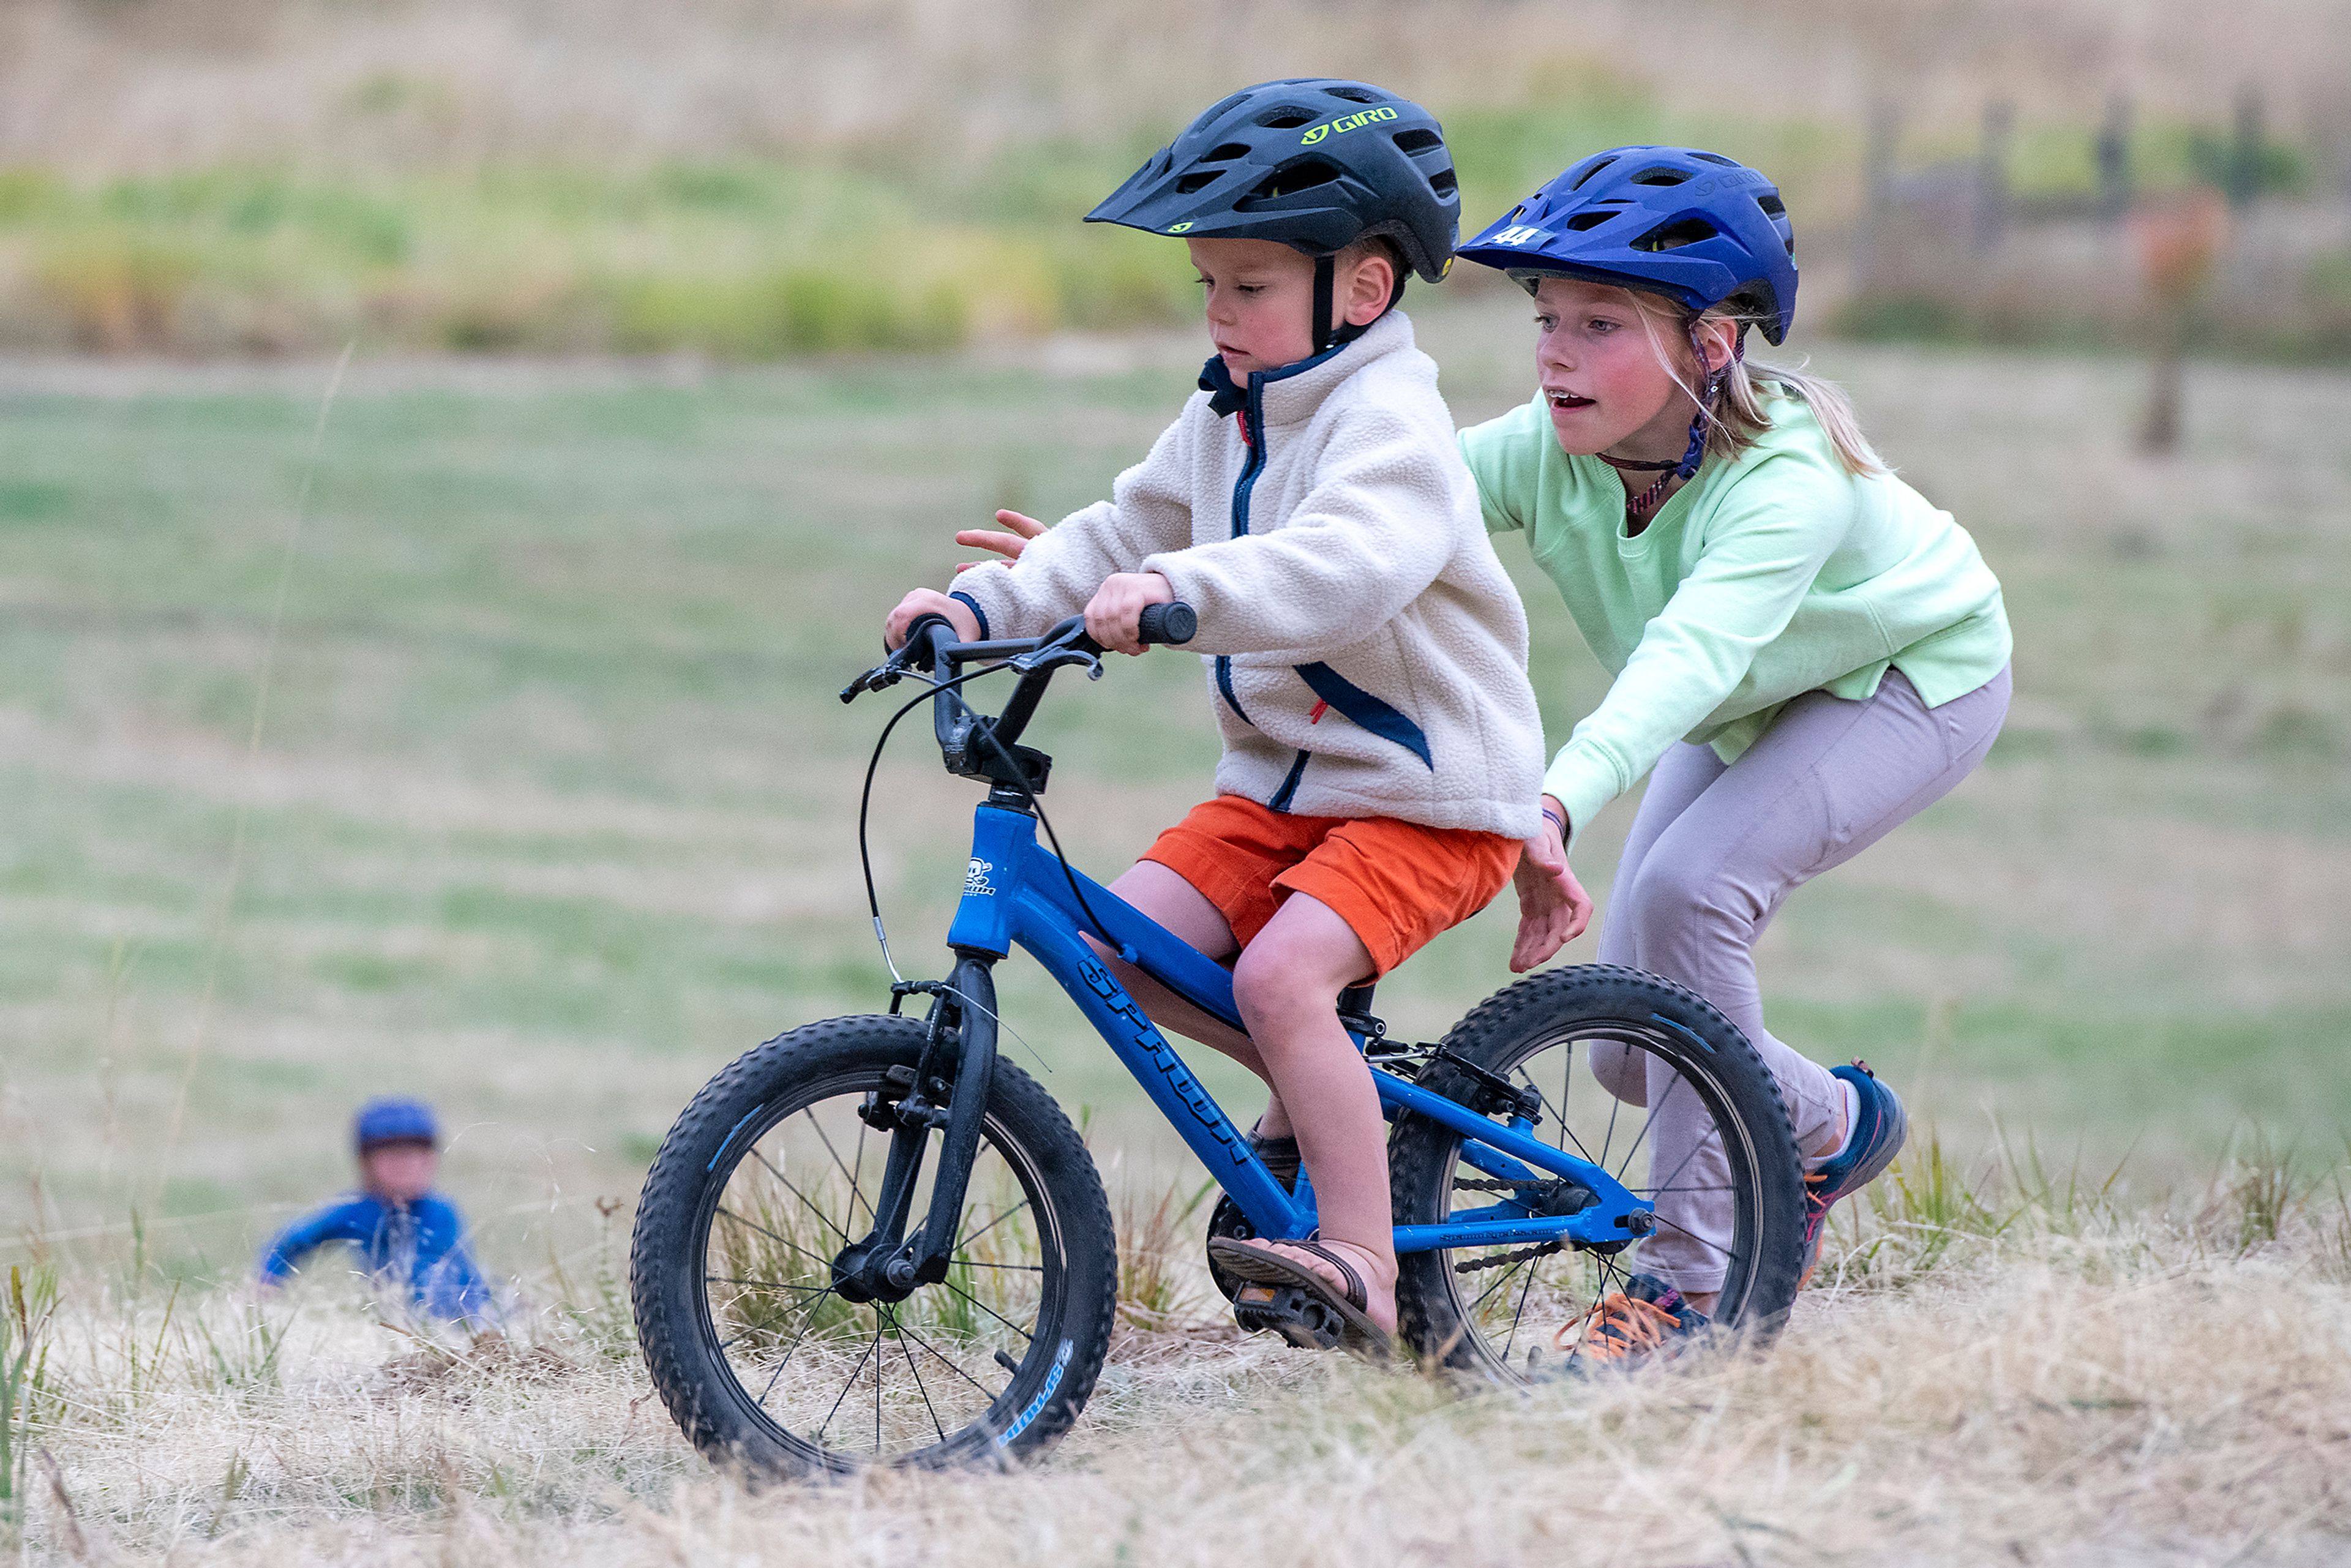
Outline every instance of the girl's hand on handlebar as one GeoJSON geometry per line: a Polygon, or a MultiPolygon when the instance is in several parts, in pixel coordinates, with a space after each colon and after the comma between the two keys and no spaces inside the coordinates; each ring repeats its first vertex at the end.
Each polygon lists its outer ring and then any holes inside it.
{"type": "MultiPolygon", "coordinates": [[[[1520,907],[1520,921],[1510,964],[1512,973],[1523,973],[1544,962],[1589,926],[1593,904],[1571,870],[1559,825],[1546,814],[1540,834],[1526,841],[1514,879],[1520,907]]],[[[1564,813],[1556,801],[1545,796],[1544,803],[1564,813]]]]}
{"type": "Polygon", "coordinates": [[[968,606],[943,593],[930,589],[916,589],[907,593],[887,617],[885,623],[885,646],[893,651],[904,644],[911,623],[926,613],[945,616],[954,627],[958,641],[976,642],[980,640],[979,623],[968,606]]]}
{"type": "Polygon", "coordinates": [[[1150,605],[1175,601],[1176,593],[1168,580],[1155,572],[1116,573],[1105,580],[1084,611],[1088,634],[1104,649],[1139,655],[1146,650],[1139,636],[1139,620],[1144,610],[1150,605]]]}
{"type": "MultiPolygon", "coordinates": [[[[954,538],[958,546],[987,550],[1016,562],[1029,542],[1046,531],[1046,525],[1037,519],[1008,509],[1000,509],[995,514],[997,522],[1011,531],[1006,534],[979,529],[958,530],[954,538]]],[[[956,569],[958,573],[990,562],[959,562],[956,569]]]]}

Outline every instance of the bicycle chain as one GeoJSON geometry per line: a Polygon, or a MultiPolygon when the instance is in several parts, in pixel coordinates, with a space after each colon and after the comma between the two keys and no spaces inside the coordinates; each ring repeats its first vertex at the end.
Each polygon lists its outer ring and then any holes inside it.
{"type": "Polygon", "coordinates": [[[1564,1242],[1550,1241],[1514,1252],[1501,1254],[1485,1259],[1462,1261],[1453,1265],[1454,1271],[1463,1274],[1518,1263],[1564,1250],[1564,1242]]]}

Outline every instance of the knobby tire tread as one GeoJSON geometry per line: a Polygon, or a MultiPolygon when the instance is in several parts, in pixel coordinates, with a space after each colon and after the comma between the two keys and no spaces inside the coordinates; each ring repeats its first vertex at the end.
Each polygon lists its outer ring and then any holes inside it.
{"type": "MultiPolygon", "coordinates": [[[[857,1465],[812,1461],[741,1416],[724,1364],[715,1364],[692,1299],[663,1272],[698,1250],[692,1234],[708,1184],[723,1183],[740,1163],[740,1155],[717,1172],[705,1169],[746,1117],[792,1095],[794,1084],[862,1052],[876,1067],[918,1064],[926,1034],[923,1021],[892,1015],[852,1015],[802,1026],[747,1051],[709,1081],[678,1116],[654,1158],[641,1197],[632,1237],[630,1286],[640,1345],[653,1385],[689,1440],[713,1463],[736,1469],[755,1481],[844,1472],[857,1465]]],[[[987,1104],[990,1119],[1035,1137],[1022,1140],[1056,1210],[1067,1250],[1061,1331],[1074,1347],[1054,1398],[1002,1449],[977,1422],[950,1434],[947,1442],[892,1461],[934,1468],[1031,1458],[1046,1450],[1068,1430],[1092,1394],[1106,1354],[1115,1312],[1117,1254],[1114,1221],[1091,1154],[1056,1100],[1015,1063],[997,1060],[987,1104]]]]}

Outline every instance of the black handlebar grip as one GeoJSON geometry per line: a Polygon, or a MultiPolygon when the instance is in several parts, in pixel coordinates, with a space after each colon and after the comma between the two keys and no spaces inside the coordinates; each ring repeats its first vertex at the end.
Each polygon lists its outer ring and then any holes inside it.
{"type": "Polygon", "coordinates": [[[1146,606],[1139,616],[1138,640],[1146,644],[1181,645],[1192,640],[1196,631],[1196,614],[1190,605],[1179,601],[1146,606]]]}

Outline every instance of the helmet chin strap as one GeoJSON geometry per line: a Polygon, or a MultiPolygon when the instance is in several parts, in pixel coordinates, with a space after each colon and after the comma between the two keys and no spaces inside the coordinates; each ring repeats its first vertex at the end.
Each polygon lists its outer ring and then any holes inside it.
{"type": "MultiPolygon", "coordinates": [[[[1604,462],[1621,472],[1655,472],[1659,476],[1645,489],[1627,502],[1628,512],[1636,518],[1645,518],[1660,502],[1669,483],[1692,477],[1702,463],[1714,406],[1732,365],[1743,359],[1743,331],[1735,333],[1732,351],[1722,366],[1708,371],[1698,410],[1688,427],[1688,442],[1682,458],[1674,462],[1653,462],[1619,459],[1604,453],[1597,454],[1604,462]]],[[[1698,333],[1699,319],[1692,317],[1687,329],[1698,363],[1705,366],[1708,359],[1698,333]]]]}

